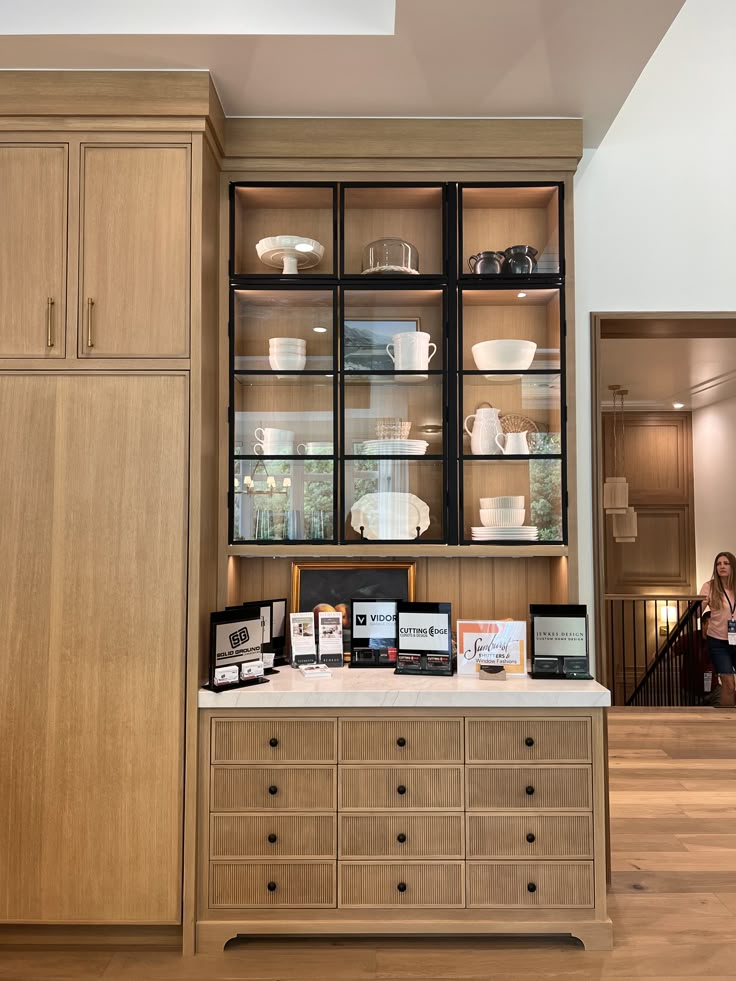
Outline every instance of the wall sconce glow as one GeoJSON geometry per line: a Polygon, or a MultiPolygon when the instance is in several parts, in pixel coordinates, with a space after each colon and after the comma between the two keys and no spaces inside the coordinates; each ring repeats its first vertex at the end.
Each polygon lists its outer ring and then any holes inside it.
{"type": "Polygon", "coordinates": [[[326,333],[328,328],[324,327],[318,326],[313,328],[313,332],[318,333],[326,333]]]}
{"type": "Polygon", "coordinates": [[[659,618],[661,622],[669,623],[674,625],[678,619],[678,607],[671,605],[665,605],[659,609],[659,618]]]}
{"type": "Polygon", "coordinates": [[[525,292],[518,292],[517,294],[517,298],[525,298],[527,295],[527,293],[525,292]]]}
{"type": "Polygon", "coordinates": [[[678,410],[684,408],[684,403],[680,402],[673,402],[673,408],[678,410]]]}

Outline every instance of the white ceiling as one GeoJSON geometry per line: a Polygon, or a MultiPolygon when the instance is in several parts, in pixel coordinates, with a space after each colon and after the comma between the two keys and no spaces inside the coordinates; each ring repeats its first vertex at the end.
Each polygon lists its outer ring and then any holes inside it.
{"type": "MultiPolygon", "coordinates": [[[[0,34],[0,69],[208,69],[212,74],[227,116],[505,117],[583,117],[585,144],[591,148],[598,145],[685,0],[452,0],[396,0],[395,34],[380,36],[292,36],[187,34],[186,10],[214,10],[201,4],[179,2],[179,16],[171,21],[172,35],[98,35],[0,34]]],[[[30,0],[22,5],[0,0],[1,22],[7,31],[29,30],[24,24],[51,23],[33,16],[45,0],[30,0]]],[[[52,5],[68,18],[81,0],[52,5]]],[[[316,13],[320,6],[317,0],[304,0],[304,8],[316,13]]],[[[209,19],[212,31],[219,22],[209,19]]]]}
{"type": "MultiPolygon", "coordinates": [[[[646,411],[673,410],[673,402],[682,402],[686,410],[696,410],[727,399],[736,398],[736,338],[703,338],[605,339],[600,342],[601,386],[601,402],[605,409],[613,407],[608,385],[617,384],[629,391],[625,398],[625,407],[632,410],[646,411]]],[[[704,332],[708,329],[705,321],[704,332]]]]}

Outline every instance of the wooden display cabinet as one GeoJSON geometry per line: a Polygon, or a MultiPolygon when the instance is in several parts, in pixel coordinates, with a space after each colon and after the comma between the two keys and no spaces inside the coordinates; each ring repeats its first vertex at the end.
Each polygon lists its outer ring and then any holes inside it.
{"type": "MultiPolygon", "coordinates": [[[[231,184],[231,315],[232,359],[233,457],[254,455],[252,432],[257,425],[296,432],[294,442],[329,444],[334,482],[332,538],[336,546],[391,541],[402,547],[457,543],[527,549],[531,543],[526,537],[473,540],[471,528],[480,524],[479,497],[524,495],[525,525],[538,524],[540,542],[565,545],[565,349],[561,183],[434,184],[366,183],[245,185],[231,184]],[[318,221],[323,239],[338,216],[339,273],[328,261],[316,270],[325,280],[321,286],[307,284],[312,270],[279,277],[267,290],[257,284],[267,272],[253,261],[256,237],[277,226],[317,236],[318,221]],[[497,407],[509,432],[529,431],[529,454],[491,451],[486,457],[473,456],[463,422],[482,403],[497,407]],[[431,512],[410,529],[388,520],[376,528],[351,519],[353,506],[367,494],[405,493],[431,512]],[[469,275],[464,271],[469,252],[531,244],[540,254],[532,274],[469,275]],[[381,237],[405,239],[419,251],[419,273],[363,274],[363,248],[381,237]],[[532,362],[522,370],[480,370],[473,357],[473,345],[492,339],[527,340],[537,345],[532,362]],[[306,340],[304,368],[282,372],[268,357],[271,336],[306,340]],[[395,360],[394,335],[424,334],[429,356],[426,367],[395,360]],[[386,419],[411,426],[400,438],[423,442],[408,444],[386,442],[386,419]],[[327,389],[334,391],[332,415],[327,389]]],[[[259,540],[242,520],[242,510],[230,527],[230,543],[259,540]]],[[[245,474],[241,459],[231,467],[233,502],[237,501],[245,474]]],[[[306,514],[303,524],[304,542],[325,541],[308,536],[306,514]]],[[[298,508],[299,493],[282,507],[298,508]]]]}

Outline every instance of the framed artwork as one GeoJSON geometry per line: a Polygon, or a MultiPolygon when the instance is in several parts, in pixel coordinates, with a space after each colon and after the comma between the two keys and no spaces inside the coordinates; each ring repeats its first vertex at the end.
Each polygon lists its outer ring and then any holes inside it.
{"type": "Polygon", "coordinates": [[[338,612],[342,615],[343,631],[343,649],[349,652],[351,639],[350,623],[352,599],[414,599],[416,566],[414,562],[293,562],[291,576],[291,610],[295,612],[338,612]]]}
{"type": "Polygon", "coordinates": [[[395,334],[420,330],[420,322],[417,317],[407,319],[375,320],[360,320],[346,319],[344,323],[344,369],[350,371],[392,371],[395,366],[386,349],[395,334]]]}

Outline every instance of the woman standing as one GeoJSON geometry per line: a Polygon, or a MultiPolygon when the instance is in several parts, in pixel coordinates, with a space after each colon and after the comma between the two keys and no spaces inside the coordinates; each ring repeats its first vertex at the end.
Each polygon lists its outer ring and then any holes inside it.
{"type": "Polygon", "coordinates": [[[709,655],[715,671],[719,674],[721,681],[721,692],[719,706],[724,707],[736,707],[736,558],[731,552],[719,552],[715,559],[712,578],[701,587],[700,594],[704,599],[704,604],[709,607],[711,614],[708,624],[706,641],[709,655]]]}

